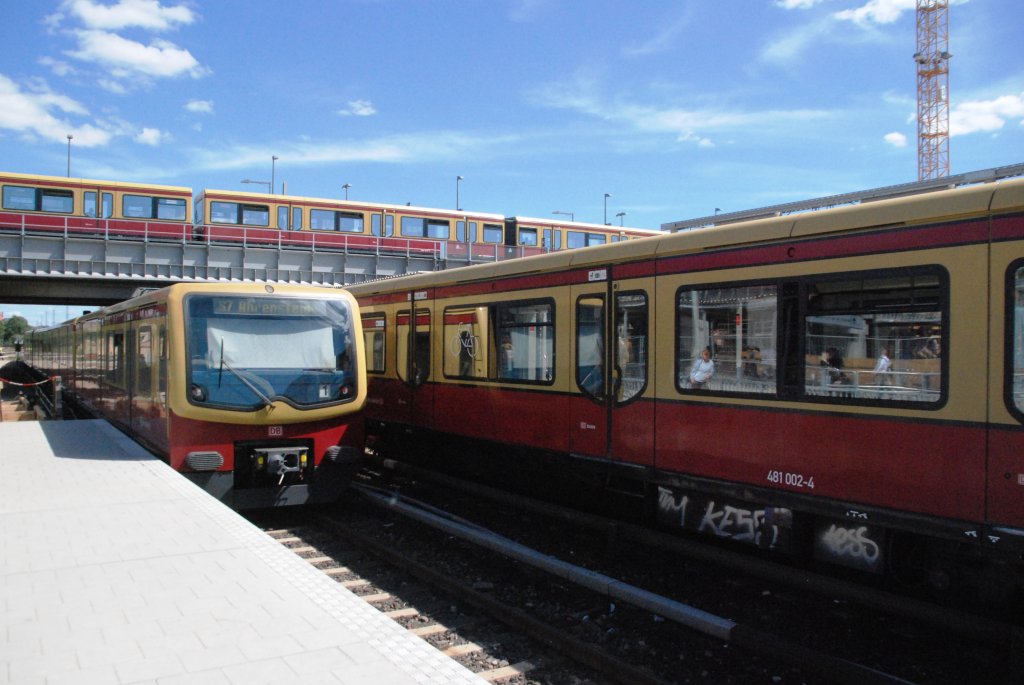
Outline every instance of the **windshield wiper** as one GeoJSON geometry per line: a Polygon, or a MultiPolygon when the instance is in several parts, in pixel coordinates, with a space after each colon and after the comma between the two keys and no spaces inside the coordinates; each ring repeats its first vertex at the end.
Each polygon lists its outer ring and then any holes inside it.
{"type": "Polygon", "coordinates": [[[224,339],[221,337],[220,362],[218,385],[219,388],[223,372],[225,367],[230,371],[247,387],[263,401],[265,407],[273,408],[273,400],[268,397],[240,372],[232,367],[225,359],[224,354],[224,339]]]}

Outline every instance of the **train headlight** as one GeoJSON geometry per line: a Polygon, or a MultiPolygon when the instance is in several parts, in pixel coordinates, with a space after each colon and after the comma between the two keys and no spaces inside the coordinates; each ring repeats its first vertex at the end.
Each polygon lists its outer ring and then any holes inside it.
{"type": "Polygon", "coordinates": [[[191,398],[195,401],[200,402],[205,402],[208,396],[206,389],[203,386],[196,384],[192,384],[190,390],[191,398]]]}

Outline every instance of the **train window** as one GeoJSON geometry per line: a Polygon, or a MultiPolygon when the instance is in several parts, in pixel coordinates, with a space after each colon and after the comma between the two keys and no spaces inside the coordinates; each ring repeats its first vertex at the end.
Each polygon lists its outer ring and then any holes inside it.
{"type": "Polygon", "coordinates": [[[676,302],[676,388],[681,391],[696,391],[709,390],[718,392],[771,394],[776,392],[776,330],[778,305],[777,286],[768,284],[745,285],[679,290],[676,302]],[[706,365],[702,360],[702,350],[710,349],[713,372],[708,379],[706,365]]]}
{"type": "Polygon", "coordinates": [[[152,393],[153,351],[152,326],[143,326],[138,329],[137,336],[137,347],[135,357],[136,364],[135,375],[136,382],[135,387],[137,394],[143,397],[150,397],[152,393]]]}
{"type": "Polygon", "coordinates": [[[909,269],[877,275],[848,275],[807,282],[803,331],[804,392],[807,396],[876,401],[880,400],[936,405],[942,398],[944,365],[943,360],[943,309],[948,296],[944,277],[935,269],[909,269]]]}
{"type": "Polygon", "coordinates": [[[302,220],[303,216],[303,211],[301,207],[293,207],[292,211],[291,230],[301,230],[303,226],[303,222],[302,220]]]}
{"type": "Polygon", "coordinates": [[[241,205],[241,224],[249,226],[260,226],[265,227],[269,226],[269,209],[267,206],[255,205],[241,205]]]}
{"type": "Polygon", "coordinates": [[[381,236],[382,221],[381,220],[381,214],[374,213],[371,217],[371,234],[375,236],[381,236]]]}
{"type": "Polygon", "coordinates": [[[400,225],[401,235],[409,237],[426,237],[426,219],[418,217],[402,216],[400,225]]]}
{"type": "Polygon", "coordinates": [[[1007,301],[1012,310],[1007,317],[1007,325],[1012,327],[1012,332],[1007,349],[1006,371],[1008,375],[1007,390],[1010,408],[1019,414],[1024,411],[1024,266],[1019,262],[1009,271],[1007,301]]]}
{"type": "Polygon", "coordinates": [[[492,375],[498,379],[548,383],[553,380],[554,360],[554,305],[551,301],[502,303],[494,305],[492,313],[495,334],[494,338],[498,347],[492,375]]]}
{"type": "Polygon", "coordinates": [[[335,213],[329,210],[315,209],[310,209],[310,230],[317,230],[331,231],[335,230],[335,213]]]}
{"type": "Polygon", "coordinates": [[[74,199],[72,191],[42,189],[40,192],[40,207],[41,211],[55,213],[73,213],[74,209],[74,199]]]}
{"type": "Polygon", "coordinates": [[[538,245],[538,230],[535,228],[521,228],[519,232],[519,244],[525,246],[530,246],[534,247],[538,245]]]}
{"type": "Polygon", "coordinates": [[[552,249],[551,238],[552,229],[543,229],[542,247],[547,250],[552,249]]]}
{"type": "Polygon", "coordinates": [[[112,384],[118,387],[124,387],[124,374],[123,333],[111,331],[107,333],[107,344],[106,357],[107,365],[106,370],[107,380],[112,384]]]}
{"type": "Polygon", "coordinates": [[[427,237],[442,240],[449,240],[450,236],[450,223],[446,220],[431,220],[427,222],[427,237]]]}
{"type": "Polygon", "coordinates": [[[396,318],[397,352],[397,368],[400,379],[414,385],[420,385],[430,377],[430,311],[425,309],[415,311],[415,326],[412,325],[411,316],[408,310],[398,312],[396,318]]]}
{"type": "Polygon", "coordinates": [[[368,373],[383,373],[385,369],[386,319],[384,314],[378,313],[362,313],[362,326],[364,338],[364,344],[366,359],[366,369],[368,373]]]}
{"type": "Polygon", "coordinates": [[[156,198],[156,218],[164,220],[183,221],[186,219],[186,200],[177,198],[156,198]]]}
{"type": "Polygon", "coordinates": [[[268,227],[270,223],[270,211],[267,205],[246,205],[232,202],[210,201],[210,223],[233,224],[240,224],[250,226],[257,226],[268,227]]]}
{"type": "Polygon", "coordinates": [[[357,213],[337,212],[338,230],[343,232],[364,233],[364,218],[361,213],[357,213]]]}
{"type": "Polygon", "coordinates": [[[616,346],[617,401],[621,403],[627,402],[639,396],[647,385],[647,368],[648,314],[647,295],[641,292],[617,293],[615,302],[616,310],[615,332],[616,346]]]}
{"type": "Polygon", "coordinates": [[[566,244],[568,249],[572,249],[598,245],[602,245],[606,243],[606,236],[602,234],[574,231],[567,231],[567,240],[566,244]]]}
{"type": "Polygon", "coordinates": [[[238,222],[239,205],[237,203],[217,201],[210,201],[210,223],[216,223],[233,224],[238,222]]]}
{"type": "Polygon", "coordinates": [[[97,191],[88,191],[83,194],[83,216],[95,218],[97,217],[97,191]]]}
{"type": "Polygon", "coordinates": [[[604,333],[604,296],[594,296],[582,297],[577,303],[576,310],[576,384],[586,394],[603,402],[605,395],[604,366],[604,352],[605,348],[604,333]]]}
{"type": "Polygon", "coordinates": [[[364,218],[362,214],[318,209],[310,209],[310,228],[314,230],[321,230],[360,233],[364,232],[364,218]]]}
{"type": "Polygon", "coordinates": [[[248,411],[269,406],[279,399],[296,407],[335,404],[352,400],[352,365],[363,362],[352,358],[352,312],[344,301],[283,296],[243,295],[191,293],[184,296],[185,340],[185,358],[189,360],[186,376],[190,401],[194,404],[248,411]]]}
{"type": "Polygon", "coordinates": [[[113,217],[113,210],[114,202],[112,193],[104,192],[101,195],[101,218],[107,219],[113,217]]]}
{"type": "Polygon", "coordinates": [[[485,378],[487,374],[489,349],[487,342],[489,309],[483,306],[477,306],[449,308],[445,310],[443,334],[444,343],[443,370],[445,376],[459,378],[485,378]]]}
{"type": "Polygon", "coordinates": [[[277,214],[278,229],[283,230],[289,230],[289,208],[286,206],[279,206],[277,214]]]}
{"type": "Polygon", "coordinates": [[[11,210],[37,211],[36,199],[37,195],[35,188],[6,185],[3,188],[3,208],[11,210]]]}
{"type": "Polygon", "coordinates": [[[503,225],[485,223],[483,226],[483,242],[490,243],[503,243],[503,225]]]}
{"type": "Polygon", "coordinates": [[[122,202],[122,215],[126,218],[154,218],[153,213],[153,198],[149,197],[134,195],[124,195],[122,202]]]}
{"type": "Polygon", "coordinates": [[[166,326],[160,326],[159,331],[158,349],[159,353],[158,360],[158,369],[157,374],[159,398],[162,402],[166,402],[167,368],[168,355],[167,342],[167,333],[166,326]]]}

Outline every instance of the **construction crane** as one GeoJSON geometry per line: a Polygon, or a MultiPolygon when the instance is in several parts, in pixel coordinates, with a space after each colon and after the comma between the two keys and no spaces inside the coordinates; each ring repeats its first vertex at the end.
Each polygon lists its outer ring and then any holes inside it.
{"type": "Polygon", "coordinates": [[[949,143],[949,94],[948,90],[949,72],[949,27],[948,20],[949,0],[917,0],[916,18],[917,52],[913,55],[917,66],[918,177],[919,181],[941,178],[950,175],[949,143]]]}

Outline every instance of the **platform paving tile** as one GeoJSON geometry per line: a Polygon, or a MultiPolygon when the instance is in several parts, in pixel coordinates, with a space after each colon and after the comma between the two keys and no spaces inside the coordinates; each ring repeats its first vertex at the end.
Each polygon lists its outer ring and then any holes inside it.
{"type": "Polygon", "coordinates": [[[339,684],[480,683],[484,681],[406,631],[164,465],[104,422],[20,423],[0,425],[0,473],[20,485],[0,500],[0,684],[109,683],[116,685],[187,685],[251,683],[321,683],[339,684]]]}

